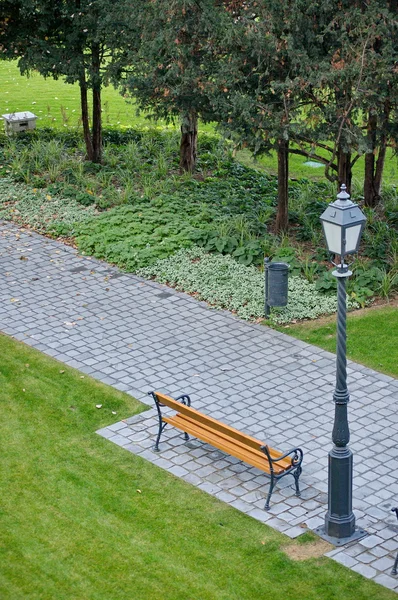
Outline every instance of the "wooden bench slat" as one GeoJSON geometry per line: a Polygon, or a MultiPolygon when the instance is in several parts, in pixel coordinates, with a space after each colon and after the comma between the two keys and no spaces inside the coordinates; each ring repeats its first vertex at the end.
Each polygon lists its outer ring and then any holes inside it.
{"type": "MultiPolygon", "coordinates": [[[[164,421],[183,431],[188,433],[237,458],[265,472],[270,473],[269,463],[264,453],[258,454],[253,452],[251,448],[241,445],[237,446],[236,440],[229,440],[223,436],[221,436],[216,432],[212,432],[208,428],[204,428],[184,418],[178,418],[179,414],[173,417],[164,417],[164,421]]],[[[274,463],[274,470],[277,475],[286,470],[286,467],[280,466],[274,463]]]]}
{"type": "MultiPolygon", "coordinates": [[[[260,449],[263,443],[257,440],[257,447],[253,449],[252,445],[246,445],[246,440],[242,441],[235,439],[231,444],[231,448],[234,448],[234,445],[247,456],[253,456],[253,460],[260,461],[261,466],[265,462],[267,469],[269,473],[268,460],[264,452],[260,449]]],[[[184,426],[188,427],[199,427],[196,421],[190,417],[178,413],[172,418],[174,422],[170,423],[177,427],[178,422],[178,428],[184,431],[184,426]]],[[[222,440],[227,443],[231,440],[230,436],[220,432],[215,433],[213,428],[204,424],[200,424],[200,431],[203,431],[203,435],[208,435],[215,439],[218,437],[222,440]]],[[[274,463],[274,470],[277,472],[291,468],[291,460],[286,458],[274,463]]],[[[268,449],[272,458],[277,458],[280,454],[279,452],[268,446],[268,449]]],[[[193,431],[189,432],[186,432],[195,435],[193,431]]]]}
{"type": "MultiPolygon", "coordinates": [[[[161,403],[188,417],[192,417],[196,422],[200,422],[204,425],[208,425],[214,430],[224,433],[229,437],[241,442],[255,449],[264,444],[258,440],[231,427],[220,422],[215,419],[181,403],[163,394],[156,392],[156,395],[161,403]]],[[[272,452],[272,457],[277,458],[283,454],[273,449],[272,452]]]]}
{"type": "Polygon", "coordinates": [[[159,428],[154,448],[158,452],[161,435],[167,423],[184,432],[184,436],[187,441],[191,435],[230,455],[235,457],[254,467],[270,475],[270,482],[269,489],[265,504],[265,510],[269,510],[271,496],[276,483],[281,478],[288,474],[293,476],[295,481],[296,495],[300,497],[299,480],[302,469],[303,452],[300,447],[291,449],[285,454],[248,435],[220,422],[213,418],[194,409],[190,405],[190,397],[184,393],[176,400],[164,394],[157,392],[148,392],[154,397],[159,419],[159,428]],[[173,415],[163,414],[161,410],[164,405],[175,411],[173,415]]]}

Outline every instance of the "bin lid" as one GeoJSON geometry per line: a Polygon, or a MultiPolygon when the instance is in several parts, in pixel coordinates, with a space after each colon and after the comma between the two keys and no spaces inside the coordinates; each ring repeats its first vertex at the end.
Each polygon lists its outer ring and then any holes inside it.
{"type": "Polygon", "coordinates": [[[267,268],[271,270],[282,270],[280,271],[288,270],[290,266],[288,263],[282,262],[271,262],[267,264],[267,268]]]}
{"type": "Polygon", "coordinates": [[[15,122],[23,120],[32,120],[37,118],[37,116],[31,112],[30,111],[26,111],[24,112],[16,112],[7,114],[3,114],[2,116],[6,121],[11,122],[15,121],[15,122]]]}

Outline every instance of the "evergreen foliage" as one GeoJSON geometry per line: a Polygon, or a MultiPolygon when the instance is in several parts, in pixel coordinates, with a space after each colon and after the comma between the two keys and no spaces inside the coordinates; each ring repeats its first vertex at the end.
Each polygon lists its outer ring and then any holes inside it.
{"type": "Polygon", "coordinates": [[[167,121],[179,119],[181,123],[180,170],[191,172],[195,169],[197,154],[198,117],[206,122],[218,120],[218,115],[210,100],[214,90],[220,88],[216,75],[223,55],[217,53],[214,40],[227,25],[227,15],[215,0],[153,0],[149,2],[143,2],[136,18],[141,32],[139,50],[132,49],[123,56],[114,78],[116,85],[121,84],[122,92],[130,95],[138,102],[140,107],[156,118],[163,118],[167,121]],[[120,81],[120,73],[124,75],[120,81]]]}

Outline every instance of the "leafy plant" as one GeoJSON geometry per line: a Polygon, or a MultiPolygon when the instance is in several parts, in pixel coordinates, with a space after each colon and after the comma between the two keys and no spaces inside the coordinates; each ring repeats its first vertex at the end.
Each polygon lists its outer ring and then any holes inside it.
{"type": "Polygon", "coordinates": [[[318,263],[311,259],[307,256],[304,261],[301,265],[301,269],[302,273],[307,281],[311,283],[315,282],[320,269],[319,263],[318,263]]]}
{"type": "Polygon", "coordinates": [[[379,283],[379,285],[376,290],[381,297],[384,298],[389,299],[390,296],[398,290],[398,272],[393,270],[389,271],[382,269],[381,272],[381,277],[379,283]]]}

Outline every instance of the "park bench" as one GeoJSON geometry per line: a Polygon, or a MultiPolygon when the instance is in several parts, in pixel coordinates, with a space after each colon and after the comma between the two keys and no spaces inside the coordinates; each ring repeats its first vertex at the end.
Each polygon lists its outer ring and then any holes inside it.
{"type": "Polygon", "coordinates": [[[167,424],[171,425],[184,432],[185,441],[189,440],[189,435],[201,440],[226,453],[270,475],[270,485],[264,509],[269,510],[271,496],[277,481],[286,475],[291,474],[295,481],[296,495],[300,497],[299,480],[302,469],[303,452],[299,447],[284,453],[274,449],[254,438],[220,422],[192,408],[189,395],[184,394],[175,399],[158,392],[149,392],[155,402],[159,419],[159,428],[154,448],[158,452],[161,435],[167,424]],[[161,408],[167,407],[176,412],[170,414],[162,414],[161,408]]]}

